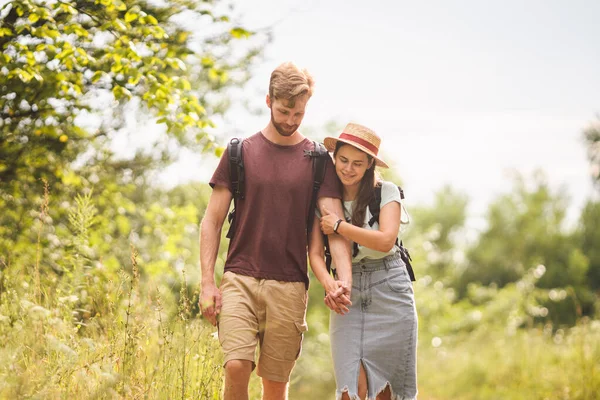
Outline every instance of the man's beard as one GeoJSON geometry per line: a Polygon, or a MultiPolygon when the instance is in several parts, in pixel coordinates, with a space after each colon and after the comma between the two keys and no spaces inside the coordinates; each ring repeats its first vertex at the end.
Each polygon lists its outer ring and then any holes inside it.
{"type": "Polygon", "coordinates": [[[277,131],[281,136],[288,137],[292,136],[296,131],[298,129],[298,125],[295,125],[290,128],[286,129],[283,124],[276,123],[274,119],[272,109],[271,111],[271,122],[277,131]]]}

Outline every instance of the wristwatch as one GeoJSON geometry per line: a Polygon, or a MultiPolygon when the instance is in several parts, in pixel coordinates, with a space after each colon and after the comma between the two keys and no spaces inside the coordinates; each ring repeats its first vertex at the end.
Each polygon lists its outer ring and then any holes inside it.
{"type": "Polygon", "coordinates": [[[333,230],[336,234],[337,232],[337,231],[341,222],[343,221],[342,219],[338,219],[334,224],[333,226],[333,230]]]}

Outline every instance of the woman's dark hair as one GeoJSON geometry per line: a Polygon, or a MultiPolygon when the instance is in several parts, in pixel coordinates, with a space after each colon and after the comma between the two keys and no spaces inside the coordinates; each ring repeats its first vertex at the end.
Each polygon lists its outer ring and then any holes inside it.
{"type": "MultiPolygon", "coordinates": [[[[373,164],[365,171],[364,177],[361,180],[358,192],[353,209],[351,220],[352,224],[359,227],[363,226],[365,222],[365,216],[367,207],[369,204],[373,195],[374,189],[376,183],[375,174],[375,162],[373,162],[373,157],[367,154],[368,162],[373,164]]],[[[335,157],[338,151],[342,146],[348,144],[343,142],[337,141],[335,150],[333,154],[335,159],[335,157]]]]}

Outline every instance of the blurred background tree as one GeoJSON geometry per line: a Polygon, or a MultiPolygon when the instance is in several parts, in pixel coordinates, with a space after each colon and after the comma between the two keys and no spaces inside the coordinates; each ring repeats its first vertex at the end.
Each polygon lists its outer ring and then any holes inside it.
{"type": "MultiPolygon", "coordinates": [[[[583,253],[587,258],[589,263],[587,274],[587,278],[590,288],[600,294],[600,200],[597,196],[588,201],[582,211],[579,223],[578,239],[583,253]]],[[[594,180],[598,195],[600,192],[600,119],[596,119],[588,128],[584,130],[584,136],[587,146],[587,152],[590,165],[592,179],[594,180]]]]}
{"type": "Polygon", "coordinates": [[[468,254],[469,263],[464,271],[462,279],[464,283],[476,281],[486,285],[493,283],[501,287],[522,277],[526,269],[533,265],[549,263],[549,268],[544,277],[544,282],[551,287],[572,281],[580,282],[586,271],[575,273],[570,279],[564,280],[569,274],[569,252],[564,250],[572,248],[567,237],[563,233],[567,201],[566,195],[562,192],[552,193],[541,174],[537,174],[529,188],[524,177],[518,176],[515,180],[513,192],[500,197],[490,205],[487,215],[488,226],[468,254]],[[555,269],[551,264],[557,264],[555,269]]]}
{"type": "Polygon", "coordinates": [[[584,130],[584,137],[587,147],[587,152],[590,163],[590,169],[592,178],[595,182],[596,186],[600,191],[600,119],[596,119],[588,128],[584,130]]]}

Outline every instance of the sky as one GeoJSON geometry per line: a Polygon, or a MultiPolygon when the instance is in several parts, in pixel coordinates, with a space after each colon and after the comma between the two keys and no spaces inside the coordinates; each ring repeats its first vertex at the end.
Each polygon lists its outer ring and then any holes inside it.
{"type": "MultiPolygon", "coordinates": [[[[269,120],[264,100],[271,71],[281,62],[290,61],[308,69],[316,79],[316,89],[309,103],[303,126],[323,137],[326,122],[334,121],[343,127],[348,121],[367,125],[381,136],[383,155],[401,178],[409,205],[431,204],[435,192],[446,184],[469,195],[470,225],[479,227],[489,203],[499,195],[510,191],[515,170],[530,178],[536,169],[543,170],[553,188],[566,191],[571,198],[570,219],[575,219],[584,203],[593,193],[582,135],[582,130],[600,115],[600,2],[596,0],[461,1],[345,0],[241,0],[236,2],[236,15],[250,30],[273,26],[274,40],[266,47],[264,62],[257,66],[245,92],[251,94],[253,104],[266,112],[256,117],[235,102],[219,136],[251,135],[264,127],[269,120]]],[[[217,160],[183,154],[182,161],[169,169],[163,177],[172,184],[192,179],[209,179],[217,160]]]]}

